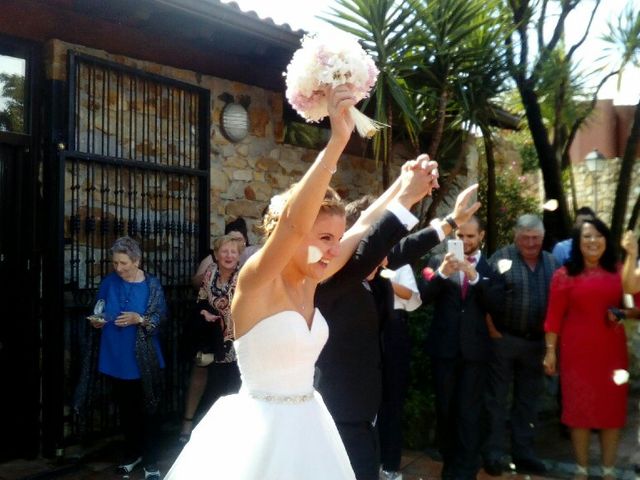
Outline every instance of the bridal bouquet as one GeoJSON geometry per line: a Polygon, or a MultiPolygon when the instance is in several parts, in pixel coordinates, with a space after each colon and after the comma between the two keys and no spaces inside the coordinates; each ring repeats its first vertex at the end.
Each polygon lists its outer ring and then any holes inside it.
{"type": "MultiPolygon", "coordinates": [[[[354,38],[343,34],[332,34],[330,35],[306,35],[302,41],[302,47],[295,52],[285,74],[287,87],[286,94],[288,100],[295,110],[309,122],[317,122],[328,115],[326,89],[347,83],[352,84],[357,101],[367,97],[376,80],[379,72],[374,62],[354,38]]],[[[384,125],[369,118],[352,106],[350,112],[359,134],[363,137],[370,138],[384,125]]]]}

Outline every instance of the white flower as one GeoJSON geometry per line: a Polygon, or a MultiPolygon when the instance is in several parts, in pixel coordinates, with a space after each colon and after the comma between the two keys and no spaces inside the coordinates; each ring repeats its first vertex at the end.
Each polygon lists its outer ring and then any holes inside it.
{"type": "Polygon", "coordinates": [[[333,87],[347,83],[351,84],[357,101],[367,97],[379,73],[372,58],[367,54],[354,37],[340,32],[319,34],[308,34],[302,40],[302,46],[295,53],[285,72],[287,88],[286,93],[287,98],[295,110],[309,122],[316,122],[328,115],[326,98],[324,93],[328,87],[333,87]]]}
{"type": "Polygon", "coordinates": [[[622,385],[627,383],[629,379],[629,372],[626,370],[622,369],[618,369],[613,371],[613,380],[616,385],[622,385]]]}
{"type": "Polygon", "coordinates": [[[500,274],[503,274],[510,270],[512,266],[512,260],[508,259],[500,259],[497,263],[498,270],[500,274]]]}
{"type": "Polygon", "coordinates": [[[387,279],[392,279],[395,277],[396,273],[396,271],[390,269],[384,268],[382,268],[380,272],[380,277],[387,279]]]}

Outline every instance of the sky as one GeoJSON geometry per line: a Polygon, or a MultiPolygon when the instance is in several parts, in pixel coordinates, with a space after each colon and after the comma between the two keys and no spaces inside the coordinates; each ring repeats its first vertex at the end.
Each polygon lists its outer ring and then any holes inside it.
{"type": "MultiPolygon", "coordinates": [[[[253,10],[262,18],[270,17],[277,23],[287,23],[294,29],[303,29],[309,31],[315,31],[327,29],[326,23],[315,17],[328,11],[334,0],[221,0],[225,3],[236,2],[243,11],[253,10]]],[[[603,45],[596,39],[607,31],[607,19],[613,19],[622,11],[625,5],[632,3],[637,12],[640,7],[640,0],[603,0],[589,35],[589,40],[576,52],[582,55],[581,61],[584,68],[590,67],[595,58],[601,57],[603,45]]],[[[640,97],[640,68],[626,67],[619,92],[617,86],[618,81],[617,77],[611,79],[600,91],[599,99],[612,98],[616,104],[637,104],[640,97]]],[[[570,16],[566,26],[566,33],[567,43],[575,42],[583,34],[582,30],[588,21],[592,0],[587,0],[570,16]]]]}

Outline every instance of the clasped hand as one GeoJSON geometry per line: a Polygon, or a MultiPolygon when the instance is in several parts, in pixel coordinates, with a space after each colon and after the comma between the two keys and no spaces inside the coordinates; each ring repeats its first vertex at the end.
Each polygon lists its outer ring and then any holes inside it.
{"type": "Polygon", "coordinates": [[[205,321],[210,322],[214,322],[220,320],[222,317],[218,315],[215,315],[211,313],[204,309],[200,311],[200,314],[204,317],[205,321]]]}
{"type": "Polygon", "coordinates": [[[120,327],[124,327],[132,325],[136,325],[140,323],[140,315],[135,312],[123,312],[115,319],[115,325],[120,327]]]}
{"type": "Polygon", "coordinates": [[[414,204],[421,200],[424,196],[431,195],[433,189],[439,187],[438,180],[439,175],[437,169],[438,163],[430,160],[428,155],[422,154],[414,160],[407,161],[402,167],[401,172],[401,197],[408,199],[410,204],[414,204]]]}

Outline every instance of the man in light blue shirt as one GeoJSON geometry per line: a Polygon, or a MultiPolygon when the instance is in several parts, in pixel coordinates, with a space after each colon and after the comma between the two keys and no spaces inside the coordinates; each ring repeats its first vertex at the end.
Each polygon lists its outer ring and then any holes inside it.
{"type": "MultiPolygon", "coordinates": [[[[562,266],[569,259],[572,246],[572,239],[568,238],[557,243],[553,248],[552,253],[556,260],[558,265],[562,266]]],[[[597,217],[595,213],[590,207],[582,207],[577,210],[574,224],[574,228],[579,228],[584,220],[597,217]]]]}

